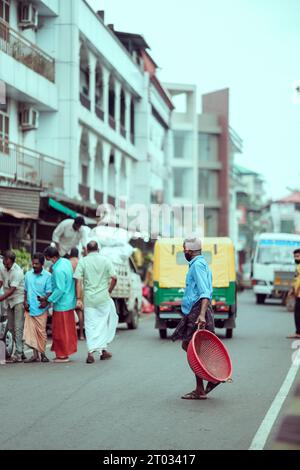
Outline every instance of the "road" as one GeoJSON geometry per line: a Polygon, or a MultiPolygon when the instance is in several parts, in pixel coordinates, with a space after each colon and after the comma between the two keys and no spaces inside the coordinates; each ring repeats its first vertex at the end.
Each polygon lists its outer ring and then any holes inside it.
{"type": "MultiPolygon", "coordinates": [[[[0,449],[71,449],[132,450],[145,449],[149,450],[236,449],[248,449],[254,437],[284,380],[291,365],[291,342],[284,337],[294,331],[293,318],[280,304],[272,303],[262,306],[256,306],[251,291],[239,295],[239,308],[238,327],[232,340],[224,340],[231,354],[234,368],[233,383],[219,386],[206,402],[181,400],[179,396],[194,389],[193,377],[179,343],[159,339],[154,327],[153,315],[144,316],[141,320],[139,330],[129,331],[121,327],[111,348],[113,359],[90,365],[85,364],[85,343],[80,343],[79,351],[70,364],[56,364],[8,365],[0,367],[0,412],[1,422],[0,449]]],[[[218,330],[220,338],[224,338],[222,330],[218,330]]]]}

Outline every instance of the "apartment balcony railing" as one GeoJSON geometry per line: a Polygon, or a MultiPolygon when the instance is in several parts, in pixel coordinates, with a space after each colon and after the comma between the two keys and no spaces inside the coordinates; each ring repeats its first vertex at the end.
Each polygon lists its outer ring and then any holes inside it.
{"type": "Polygon", "coordinates": [[[8,25],[7,23],[0,19],[0,50],[9,55],[26,66],[47,79],[53,83],[55,80],[55,60],[50,56],[44,52],[34,44],[29,41],[8,25]]]}
{"type": "Polygon", "coordinates": [[[22,182],[46,189],[55,189],[64,190],[64,163],[59,160],[10,142],[4,142],[0,140],[0,176],[16,182],[22,182]]]}
{"type": "Polygon", "coordinates": [[[125,139],[126,137],[126,130],[124,126],[124,125],[121,124],[120,126],[120,130],[121,134],[125,139]]]}
{"type": "Polygon", "coordinates": [[[90,201],[90,188],[82,184],[79,184],[79,193],[85,202],[86,201],[90,201]]]}
{"type": "Polygon", "coordinates": [[[89,98],[84,94],[81,91],[80,96],[80,101],[81,103],[86,109],[91,110],[91,102],[89,98]]]}
{"type": "Polygon", "coordinates": [[[109,116],[109,124],[111,128],[115,130],[116,128],[116,122],[114,118],[115,117],[109,116]]]}
{"type": "Polygon", "coordinates": [[[98,204],[102,204],[104,199],[103,196],[103,192],[97,191],[95,189],[95,199],[98,204]]]}
{"type": "Polygon", "coordinates": [[[96,105],[95,110],[96,114],[99,119],[104,120],[104,112],[101,108],[100,106],[96,105]]]}

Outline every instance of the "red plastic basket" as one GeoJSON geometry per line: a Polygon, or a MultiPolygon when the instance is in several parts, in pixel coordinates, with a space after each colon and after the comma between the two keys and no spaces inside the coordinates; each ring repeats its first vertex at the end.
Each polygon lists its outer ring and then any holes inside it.
{"type": "Polygon", "coordinates": [[[232,365],[230,357],[226,347],[224,345],[216,335],[206,330],[198,330],[194,335],[188,346],[187,356],[190,367],[196,375],[204,380],[215,383],[228,381],[232,375],[232,365]]]}

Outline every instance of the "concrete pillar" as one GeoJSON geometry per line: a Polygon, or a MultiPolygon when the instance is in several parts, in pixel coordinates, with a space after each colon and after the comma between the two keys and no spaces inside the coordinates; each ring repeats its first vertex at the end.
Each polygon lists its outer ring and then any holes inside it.
{"type": "Polygon", "coordinates": [[[119,208],[120,202],[120,184],[121,168],[122,158],[122,154],[120,150],[116,149],[115,152],[115,180],[116,190],[115,194],[116,202],[116,208],[119,208]]]}
{"type": "Polygon", "coordinates": [[[104,117],[104,121],[108,126],[109,120],[109,90],[110,72],[104,67],[102,67],[103,75],[103,107],[104,117]]]}
{"type": "Polygon", "coordinates": [[[131,95],[126,89],[125,92],[125,122],[126,138],[129,142],[130,140],[130,136],[131,118],[130,108],[131,106],[131,95]]]}
{"type": "Polygon", "coordinates": [[[79,23],[79,11],[80,3],[72,0],[64,0],[60,5],[60,14],[55,20],[55,28],[58,44],[62,43],[65,46],[57,48],[56,63],[56,83],[61,84],[58,88],[57,134],[50,144],[57,149],[57,154],[63,157],[66,163],[64,177],[65,195],[71,198],[79,199],[79,174],[78,170],[79,162],[79,154],[80,136],[78,120],[79,112],[79,108],[80,60],[79,23]]]}
{"type": "Polygon", "coordinates": [[[108,202],[108,181],[109,167],[109,163],[111,151],[111,146],[108,142],[103,142],[103,202],[106,203],[108,202]]]}
{"type": "Polygon", "coordinates": [[[90,86],[89,95],[91,103],[91,112],[95,114],[95,107],[96,87],[96,75],[97,59],[90,51],[89,54],[89,61],[90,81],[90,86]]]}
{"type": "Polygon", "coordinates": [[[131,204],[131,189],[132,171],[132,160],[128,158],[126,158],[125,161],[125,165],[126,183],[126,193],[127,205],[131,204]]]}
{"type": "Polygon", "coordinates": [[[92,204],[96,204],[95,195],[95,164],[98,139],[96,135],[92,133],[89,133],[89,154],[90,158],[89,165],[89,177],[90,197],[90,201],[92,204]]]}
{"type": "Polygon", "coordinates": [[[115,116],[116,128],[116,132],[120,133],[120,127],[121,121],[120,123],[121,117],[121,85],[116,79],[115,82],[115,116]]]}

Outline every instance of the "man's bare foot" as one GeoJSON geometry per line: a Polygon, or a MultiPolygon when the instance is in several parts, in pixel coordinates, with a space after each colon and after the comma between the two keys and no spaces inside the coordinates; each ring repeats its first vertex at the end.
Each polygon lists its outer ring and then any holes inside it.
{"type": "Polygon", "coordinates": [[[300,339],[300,334],[295,334],[293,335],[287,336],[287,339],[300,339]]]}

